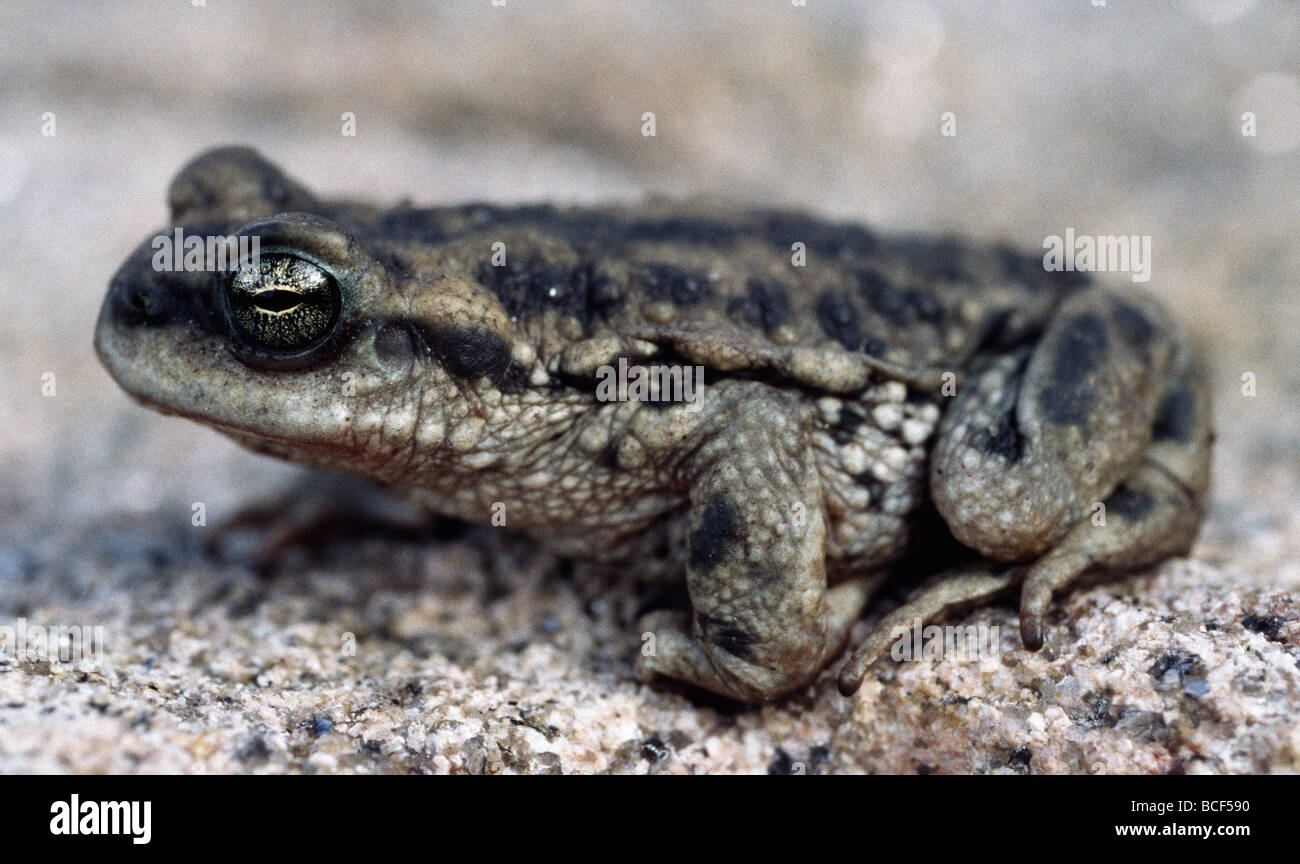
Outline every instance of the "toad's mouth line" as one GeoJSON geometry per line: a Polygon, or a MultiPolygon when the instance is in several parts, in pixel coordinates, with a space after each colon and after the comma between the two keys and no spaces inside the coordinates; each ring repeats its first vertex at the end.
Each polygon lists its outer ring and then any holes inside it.
{"type": "Polygon", "coordinates": [[[303,450],[335,450],[340,449],[326,442],[272,433],[232,424],[211,414],[196,410],[179,409],[175,405],[160,401],[155,397],[136,390],[127,390],[133,400],[142,406],[166,416],[178,417],[207,426],[220,433],[236,439],[241,442],[263,442],[303,450]]]}

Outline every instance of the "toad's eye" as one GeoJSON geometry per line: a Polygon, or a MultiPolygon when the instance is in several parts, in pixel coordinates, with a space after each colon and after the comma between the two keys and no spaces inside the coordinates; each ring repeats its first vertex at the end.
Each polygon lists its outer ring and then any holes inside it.
{"type": "Polygon", "coordinates": [[[232,328],[253,347],[275,353],[297,353],[315,346],[330,334],[339,318],[341,307],[341,296],[336,280],[319,266],[302,258],[282,253],[263,253],[258,262],[244,265],[232,276],[227,292],[227,314],[232,328]]]}

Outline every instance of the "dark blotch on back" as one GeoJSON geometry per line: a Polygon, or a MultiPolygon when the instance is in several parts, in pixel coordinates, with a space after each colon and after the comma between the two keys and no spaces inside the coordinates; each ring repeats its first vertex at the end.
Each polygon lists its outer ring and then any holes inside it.
{"type": "Polygon", "coordinates": [[[677,305],[687,306],[696,304],[713,295],[713,285],[706,275],[692,273],[669,264],[646,264],[637,270],[634,278],[638,278],[648,297],[660,301],[667,301],[677,305]]]}
{"type": "Polygon", "coordinates": [[[600,274],[593,263],[584,261],[573,267],[560,266],[536,257],[511,260],[506,265],[494,266],[489,259],[481,263],[476,274],[479,281],[499,298],[512,319],[529,317],[548,309],[576,318],[586,330],[594,319],[608,315],[618,304],[622,296],[610,277],[600,274]]]}
{"type": "Polygon", "coordinates": [[[1050,289],[1065,292],[1073,292],[1092,283],[1088,273],[1081,271],[1049,271],[1043,265],[1043,257],[1036,255],[1027,254],[1006,245],[1000,245],[995,250],[1003,275],[1020,283],[1032,290],[1050,289]]]}
{"type": "Polygon", "coordinates": [[[923,237],[909,238],[900,240],[900,246],[917,267],[921,278],[928,282],[946,282],[969,283],[975,281],[966,263],[967,251],[965,245],[959,240],[949,237],[941,238],[936,241],[923,237]]]}
{"type": "Polygon", "coordinates": [[[526,387],[526,370],[512,359],[508,344],[498,335],[482,330],[470,328],[439,328],[416,322],[407,322],[421,335],[432,353],[450,373],[459,378],[471,380],[487,377],[503,392],[512,393],[519,392],[526,387]]]}
{"type": "Polygon", "coordinates": [[[351,226],[360,233],[367,234],[372,233],[377,238],[387,240],[411,240],[429,243],[443,241],[447,236],[442,226],[440,211],[432,209],[420,209],[401,207],[386,212],[381,215],[373,232],[365,232],[362,226],[351,226]]]}
{"type": "Polygon", "coordinates": [[[862,226],[851,223],[833,223],[796,213],[780,212],[762,213],[760,230],[773,245],[789,250],[794,243],[802,242],[809,253],[833,259],[846,260],[866,257],[876,252],[880,244],[875,234],[862,226]]]}
{"type": "Polygon", "coordinates": [[[1088,312],[1077,316],[1068,324],[1057,345],[1049,380],[1039,394],[1039,404],[1047,419],[1056,424],[1083,424],[1095,402],[1090,377],[1100,366],[1109,347],[1109,340],[1104,322],[1096,313],[1088,312]]]}
{"type": "Polygon", "coordinates": [[[889,323],[898,327],[908,326],[919,321],[937,324],[942,320],[944,309],[933,292],[918,288],[904,290],[896,287],[882,274],[876,270],[864,269],[853,272],[853,277],[863,298],[872,309],[889,323]]]}
{"type": "MultiPolygon", "coordinates": [[[[803,242],[810,253],[839,260],[860,259],[875,253],[879,245],[876,236],[869,230],[854,223],[836,223],[793,212],[763,211],[737,222],[694,216],[672,216],[625,219],[601,211],[561,210],[547,206],[503,207],[485,204],[472,204],[459,208],[468,230],[475,230],[494,224],[513,225],[532,224],[563,236],[574,245],[595,250],[621,250],[632,244],[665,242],[724,247],[744,238],[759,237],[788,251],[794,242],[803,242]]],[[[394,223],[396,228],[436,226],[441,218],[433,214],[425,217],[403,216],[394,223]]]]}
{"type": "Polygon", "coordinates": [[[733,242],[740,234],[738,227],[731,224],[708,219],[685,217],[666,217],[661,219],[634,220],[623,224],[619,232],[625,241],[646,242],[680,242],[703,245],[723,245],[733,242]]]}
{"type": "Polygon", "coordinates": [[[467,230],[475,230],[492,225],[535,225],[548,233],[557,234],[579,247],[608,252],[623,249],[634,243],[672,242],[722,246],[732,243],[745,232],[736,224],[708,218],[684,216],[620,219],[617,215],[597,210],[561,210],[549,205],[532,205],[509,207],[480,203],[466,206],[460,209],[468,222],[467,230]]]}
{"type": "Polygon", "coordinates": [[[739,515],[729,497],[725,495],[714,495],[706,504],[695,531],[691,535],[689,541],[690,552],[689,557],[691,568],[706,572],[713,568],[721,561],[730,545],[740,537],[740,522],[739,515]]]}
{"type": "Polygon", "coordinates": [[[862,346],[863,338],[859,311],[845,293],[832,289],[821,294],[816,303],[816,314],[825,333],[849,350],[857,350],[862,346]]]}
{"type": "Polygon", "coordinates": [[[791,307],[788,291],[784,285],[773,279],[750,279],[747,284],[747,296],[736,297],[729,301],[727,311],[731,317],[738,318],[753,327],[761,329],[769,335],[789,320],[791,307]]]}

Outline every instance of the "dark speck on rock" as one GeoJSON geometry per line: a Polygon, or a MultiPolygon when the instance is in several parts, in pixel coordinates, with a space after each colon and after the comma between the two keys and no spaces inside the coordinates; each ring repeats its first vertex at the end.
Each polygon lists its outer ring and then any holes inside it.
{"type": "Polygon", "coordinates": [[[1106,691],[1094,691],[1084,695],[1080,711],[1067,711],[1074,721],[1087,728],[1097,728],[1113,726],[1115,721],[1111,714],[1111,709],[1114,698],[1113,693],[1106,691]]]}
{"type": "Polygon", "coordinates": [[[1199,655],[1177,648],[1165,651],[1148,670],[1154,679],[1156,689],[1164,691],[1181,689],[1189,695],[1198,696],[1208,692],[1208,685],[1204,678],[1206,669],[1199,655]]]}
{"type": "Polygon", "coordinates": [[[658,735],[653,735],[645,740],[642,745],[642,754],[649,762],[654,763],[661,761],[667,758],[671,755],[670,749],[658,735]]]}
{"type": "Polygon", "coordinates": [[[537,773],[544,774],[553,774],[557,775],[563,773],[561,757],[556,753],[547,751],[537,755],[536,760],[538,769],[537,773]]]}
{"type": "Polygon", "coordinates": [[[303,724],[314,737],[319,737],[328,733],[333,729],[333,722],[329,718],[321,716],[314,716],[307,719],[303,724]]]}
{"type": "Polygon", "coordinates": [[[1011,753],[1008,759],[1008,765],[1023,772],[1028,770],[1032,757],[1032,752],[1028,747],[1022,746],[1011,753]]]}
{"type": "Polygon", "coordinates": [[[1242,620],[1242,626],[1251,631],[1265,636],[1271,640],[1279,640],[1281,636],[1281,628],[1284,622],[1282,618],[1275,616],[1261,616],[1252,614],[1245,616],[1242,620]]]}
{"type": "Polygon", "coordinates": [[[258,764],[266,762],[271,753],[271,749],[263,737],[259,735],[250,739],[239,747],[235,755],[241,761],[252,764],[258,764]]]}
{"type": "Polygon", "coordinates": [[[773,761],[769,764],[767,771],[768,775],[790,775],[794,773],[794,761],[788,753],[782,748],[778,747],[776,751],[776,756],[773,761]]]}

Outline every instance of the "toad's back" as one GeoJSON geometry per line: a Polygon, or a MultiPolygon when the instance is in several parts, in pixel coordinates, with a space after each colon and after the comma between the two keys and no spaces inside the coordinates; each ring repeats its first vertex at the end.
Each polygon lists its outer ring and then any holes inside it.
{"type": "Polygon", "coordinates": [[[638,340],[673,349],[683,359],[720,372],[770,373],[803,385],[840,393],[864,387],[872,372],[916,382],[931,381],[935,370],[962,370],[981,352],[998,351],[1032,337],[1063,297],[1087,283],[1082,274],[1045,272],[1039,259],[1002,246],[973,246],[951,238],[880,236],[860,226],[778,211],[738,211],[702,203],[687,206],[654,201],[640,206],[596,209],[478,205],[381,211],[325,204],[338,220],[409,268],[430,264],[478,282],[499,299],[517,329],[537,344],[544,357],[569,350],[564,371],[581,375],[610,358],[571,348],[574,342],[594,336],[619,336],[625,354],[638,340]]]}

